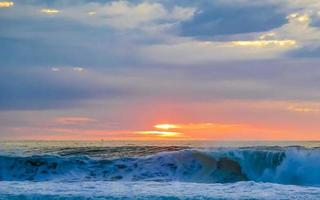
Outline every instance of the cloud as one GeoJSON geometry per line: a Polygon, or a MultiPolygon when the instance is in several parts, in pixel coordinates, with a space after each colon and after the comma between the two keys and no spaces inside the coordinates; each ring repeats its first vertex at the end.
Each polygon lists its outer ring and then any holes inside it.
{"type": "Polygon", "coordinates": [[[81,67],[73,67],[72,70],[76,72],[83,72],[85,69],[81,67]]]}
{"type": "MultiPolygon", "coordinates": [[[[7,28],[0,30],[0,50],[2,69],[6,72],[1,81],[3,90],[2,109],[7,105],[11,108],[49,108],[63,105],[67,107],[89,99],[104,100],[123,94],[132,93],[126,95],[128,101],[138,95],[147,98],[169,97],[189,100],[214,99],[264,99],[318,99],[317,69],[310,65],[319,65],[318,61],[309,62],[304,59],[297,63],[296,59],[304,58],[311,54],[317,59],[319,44],[319,28],[311,25],[317,16],[307,11],[312,5],[306,5],[304,9],[302,4],[289,6],[290,0],[286,4],[271,0],[256,2],[241,0],[238,1],[199,1],[195,2],[183,1],[25,1],[15,5],[12,9],[6,9],[0,21],[0,25],[7,28]],[[232,31],[217,34],[209,38],[194,34],[183,34],[185,24],[190,22],[190,29],[197,29],[197,23],[191,23],[201,15],[208,22],[221,18],[234,25],[232,31]],[[248,19],[248,24],[264,27],[241,30],[243,23],[237,19],[242,15],[246,15],[241,19],[248,19]],[[62,12],[54,16],[45,16],[39,11],[45,8],[56,9],[62,12]],[[47,72],[41,73],[28,74],[31,67],[35,71],[47,72]],[[21,85],[16,84],[11,80],[18,80],[21,85]],[[29,105],[24,100],[31,98],[29,105]],[[246,10],[251,11],[247,13],[239,12],[246,10]],[[285,61],[295,59],[292,63],[285,61]],[[213,17],[210,13],[217,13],[213,17]],[[28,76],[35,78],[29,80],[28,76]],[[279,19],[279,23],[273,23],[279,19]]],[[[220,23],[219,30],[223,31],[225,27],[220,23]]]]}
{"type": "Polygon", "coordinates": [[[111,27],[116,29],[125,30],[131,29],[148,30],[150,26],[155,27],[172,26],[182,21],[192,18],[195,12],[195,8],[187,7],[173,6],[172,8],[168,9],[160,3],[148,1],[137,2],[133,2],[121,0],[122,1],[92,2],[85,2],[87,3],[69,5],[68,3],[62,4],[48,4],[53,6],[51,8],[43,7],[40,3],[35,5],[29,4],[19,4],[16,10],[19,13],[7,13],[6,18],[16,18],[17,16],[24,17],[40,17],[38,13],[40,9],[41,14],[56,15],[56,17],[61,20],[72,20],[76,23],[82,23],[89,26],[106,27],[104,26],[111,27]]]}
{"type": "Polygon", "coordinates": [[[77,106],[82,102],[87,100],[108,97],[113,98],[117,98],[123,95],[127,94],[128,90],[120,85],[115,85],[112,81],[113,77],[106,81],[94,73],[74,73],[77,72],[83,72],[78,69],[75,72],[74,69],[69,70],[57,68],[53,68],[53,73],[51,68],[46,71],[40,68],[34,68],[31,70],[23,70],[23,72],[13,72],[12,70],[4,69],[0,70],[1,74],[0,87],[1,91],[0,96],[0,110],[39,109],[61,108],[77,106]]]}
{"type": "Polygon", "coordinates": [[[51,67],[51,71],[56,72],[65,72],[69,73],[70,71],[78,73],[85,72],[85,69],[81,67],[51,67]]]}
{"type": "Polygon", "coordinates": [[[145,2],[137,4],[132,4],[126,1],[115,1],[117,2],[112,2],[105,5],[96,9],[95,10],[97,18],[100,19],[100,22],[120,29],[138,28],[145,25],[149,25],[158,22],[163,23],[161,21],[169,23],[171,21],[181,21],[186,20],[193,16],[194,10],[195,9],[189,8],[174,7],[172,11],[166,10],[161,4],[157,3],[153,3],[145,2]]]}
{"type": "Polygon", "coordinates": [[[183,102],[213,101],[226,99],[257,100],[311,100],[315,101],[320,99],[319,86],[319,61],[270,61],[262,61],[265,65],[261,66],[261,61],[239,61],[236,65],[232,62],[213,65],[206,65],[175,67],[168,67],[164,68],[155,66],[142,67],[138,70],[134,67],[114,69],[94,69],[87,66],[83,73],[74,72],[71,67],[57,67],[61,70],[54,73],[50,67],[44,70],[41,66],[29,71],[24,68],[23,73],[17,72],[13,73],[12,69],[2,70],[0,82],[1,93],[0,106],[1,110],[38,109],[86,107],[89,101],[99,102],[120,101],[124,104],[145,99],[152,101],[161,101],[161,99],[183,102]]]}
{"type": "Polygon", "coordinates": [[[300,113],[307,113],[316,114],[320,113],[320,105],[316,103],[291,103],[287,108],[288,111],[300,113]]]}
{"type": "Polygon", "coordinates": [[[52,67],[51,70],[54,72],[58,72],[62,69],[56,67],[52,67]]]}
{"type": "Polygon", "coordinates": [[[295,40],[255,40],[253,41],[234,41],[231,43],[235,46],[240,46],[257,47],[262,47],[273,46],[288,47],[297,45],[295,40]]]}
{"type": "Polygon", "coordinates": [[[79,125],[88,124],[96,121],[95,119],[84,117],[58,117],[60,118],[56,118],[55,121],[56,122],[61,125],[79,125]]]}
{"type": "Polygon", "coordinates": [[[231,60],[245,60],[268,59],[279,59],[289,57],[294,52],[305,51],[305,49],[317,49],[320,45],[319,39],[320,35],[320,29],[315,27],[311,26],[311,15],[306,12],[300,13],[291,13],[286,17],[288,22],[279,27],[266,32],[262,32],[246,34],[240,34],[226,37],[222,40],[201,40],[185,37],[179,37],[177,36],[165,43],[155,44],[142,48],[141,57],[150,61],[166,64],[172,63],[182,65],[208,63],[216,61],[231,60]]]}
{"type": "Polygon", "coordinates": [[[14,6],[14,2],[8,1],[0,1],[0,8],[8,8],[14,6]]]}
{"type": "Polygon", "coordinates": [[[47,9],[41,9],[41,11],[42,13],[52,15],[60,13],[60,11],[56,9],[51,9],[45,8],[47,9]]]}
{"type": "Polygon", "coordinates": [[[180,34],[184,36],[192,37],[200,39],[210,39],[219,36],[257,32],[265,32],[281,26],[286,23],[285,17],[287,13],[281,9],[281,6],[274,4],[268,3],[268,1],[263,1],[266,3],[260,3],[249,1],[239,1],[235,0],[231,1],[219,1],[201,0],[196,3],[199,10],[192,19],[182,22],[180,34]]]}
{"type": "MultiPolygon", "coordinates": [[[[139,135],[131,131],[125,130],[114,131],[99,129],[92,129],[70,128],[60,128],[28,127],[19,127],[15,128],[11,128],[6,131],[11,132],[11,136],[14,135],[16,140],[44,140],[48,141],[48,140],[52,141],[54,140],[58,141],[65,140],[77,140],[88,141],[88,137],[91,140],[99,140],[99,141],[103,139],[108,140],[130,140],[145,139],[139,135]]],[[[12,137],[5,135],[0,135],[1,138],[5,139],[12,140],[12,137]]]]}
{"type": "Polygon", "coordinates": [[[164,131],[135,131],[134,133],[142,135],[155,136],[169,138],[173,137],[176,138],[183,138],[183,133],[178,132],[164,131]]]}
{"type": "MultiPolygon", "coordinates": [[[[125,1],[83,2],[72,4],[68,2],[64,3],[28,4],[19,4],[14,12],[6,13],[4,20],[18,19],[22,20],[21,25],[10,29],[2,30],[4,54],[16,54],[15,58],[39,65],[44,63],[70,65],[112,65],[128,65],[139,62],[143,65],[153,63],[169,64],[173,65],[196,64],[234,60],[279,59],[297,55],[303,56],[317,54],[319,30],[311,24],[316,15],[309,12],[290,2],[281,3],[270,0],[265,2],[254,3],[247,1],[220,1],[214,2],[202,0],[196,3],[185,2],[139,1],[133,2],[125,1]],[[209,25],[210,29],[222,31],[228,31],[223,20],[232,21],[232,27],[234,31],[216,34],[207,30],[203,31],[213,37],[205,37],[195,34],[183,34],[187,22],[191,30],[201,30],[195,22],[198,17],[203,15],[209,24],[217,19],[221,25],[216,27],[209,25]],[[40,9],[48,8],[60,11],[59,15],[52,17],[44,17],[38,14],[40,9]],[[22,21],[28,16],[34,25],[31,31],[22,21]],[[256,28],[242,24],[251,24],[263,27],[263,29],[256,28]],[[244,27],[249,27],[244,32],[240,29],[244,27]],[[275,19],[279,19],[282,23],[275,23],[275,19]],[[257,46],[265,48],[256,49],[257,46]],[[237,12],[244,10],[249,12],[237,12]],[[210,13],[214,13],[212,17],[210,13]]],[[[19,62],[11,58],[9,62],[19,62]]],[[[307,4],[305,8],[315,6],[307,4]]]]}
{"type": "Polygon", "coordinates": [[[242,41],[244,40],[226,42],[210,41],[200,41],[189,39],[183,40],[179,42],[179,38],[176,42],[165,44],[158,44],[147,46],[141,49],[141,58],[152,62],[168,64],[190,65],[197,64],[204,64],[216,61],[233,60],[248,60],[267,59],[278,58],[282,56],[291,49],[296,47],[296,40],[252,40],[242,41]]]}
{"type": "Polygon", "coordinates": [[[184,129],[188,130],[197,129],[195,130],[204,129],[229,129],[240,128],[244,125],[238,124],[230,124],[212,123],[191,123],[189,124],[172,124],[168,129],[167,127],[165,128],[160,124],[155,126],[155,128],[162,129],[167,129],[165,130],[174,129],[184,129]]]}

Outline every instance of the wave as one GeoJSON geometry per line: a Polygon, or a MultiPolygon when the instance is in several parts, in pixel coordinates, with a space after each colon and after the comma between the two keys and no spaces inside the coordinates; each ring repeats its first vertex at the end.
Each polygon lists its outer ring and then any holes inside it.
{"type": "Polygon", "coordinates": [[[227,148],[206,150],[196,149],[190,149],[171,152],[165,152],[143,157],[132,157],[113,159],[94,159],[87,156],[72,156],[38,155],[25,157],[9,156],[0,156],[0,181],[111,181],[176,181],[206,183],[229,183],[241,181],[247,181],[266,182],[286,184],[320,186],[320,149],[308,149],[296,147],[285,148],[275,147],[272,148],[268,147],[255,148],[239,148],[233,149],[227,148]]]}

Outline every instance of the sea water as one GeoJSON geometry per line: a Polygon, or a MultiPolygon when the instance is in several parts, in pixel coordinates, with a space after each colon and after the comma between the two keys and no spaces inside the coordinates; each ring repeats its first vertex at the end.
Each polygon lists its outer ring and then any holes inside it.
{"type": "Polygon", "coordinates": [[[197,141],[167,142],[162,141],[152,142],[108,142],[104,141],[94,142],[43,142],[29,141],[27,142],[0,142],[0,199],[125,199],[316,199],[320,199],[320,147],[320,142],[201,142],[197,141]]]}

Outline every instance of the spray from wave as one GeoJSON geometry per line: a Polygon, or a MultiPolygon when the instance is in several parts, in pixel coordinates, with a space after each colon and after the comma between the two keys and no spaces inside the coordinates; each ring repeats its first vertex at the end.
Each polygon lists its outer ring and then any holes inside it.
{"type": "Polygon", "coordinates": [[[241,181],[247,181],[266,182],[299,185],[309,185],[316,186],[320,185],[320,149],[308,149],[296,147],[284,148],[256,148],[219,149],[205,150],[188,149],[172,152],[163,152],[148,156],[111,159],[94,159],[87,156],[69,156],[43,155],[23,157],[11,156],[0,156],[0,181],[48,181],[52,180],[61,181],[173,181],[204,183],[229,183],[241,181]]]}

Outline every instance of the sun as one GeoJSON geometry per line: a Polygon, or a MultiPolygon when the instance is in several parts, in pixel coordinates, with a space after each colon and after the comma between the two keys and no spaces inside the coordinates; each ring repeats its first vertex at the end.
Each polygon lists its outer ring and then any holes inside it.
{"type": "Polygon", "coordinates": [[[180,128],[180,126],[173,124],[158,124],[153,127],[157,129],[167,130],[172,129],[176,129],[180,128]]]}
{"type": "Polygon", "coordinates": [[[137,131],[136,133],[146,135],[152,135],[157,137],[172,138],[176,137],[180,137],[184,134],[180,132],[176,132],[175,130],[171,131],[171,129],[177,129],[182,128],[178,125],[172,124],[157,124],[153,126],[153,127],[158,130],[137,131]]]}

